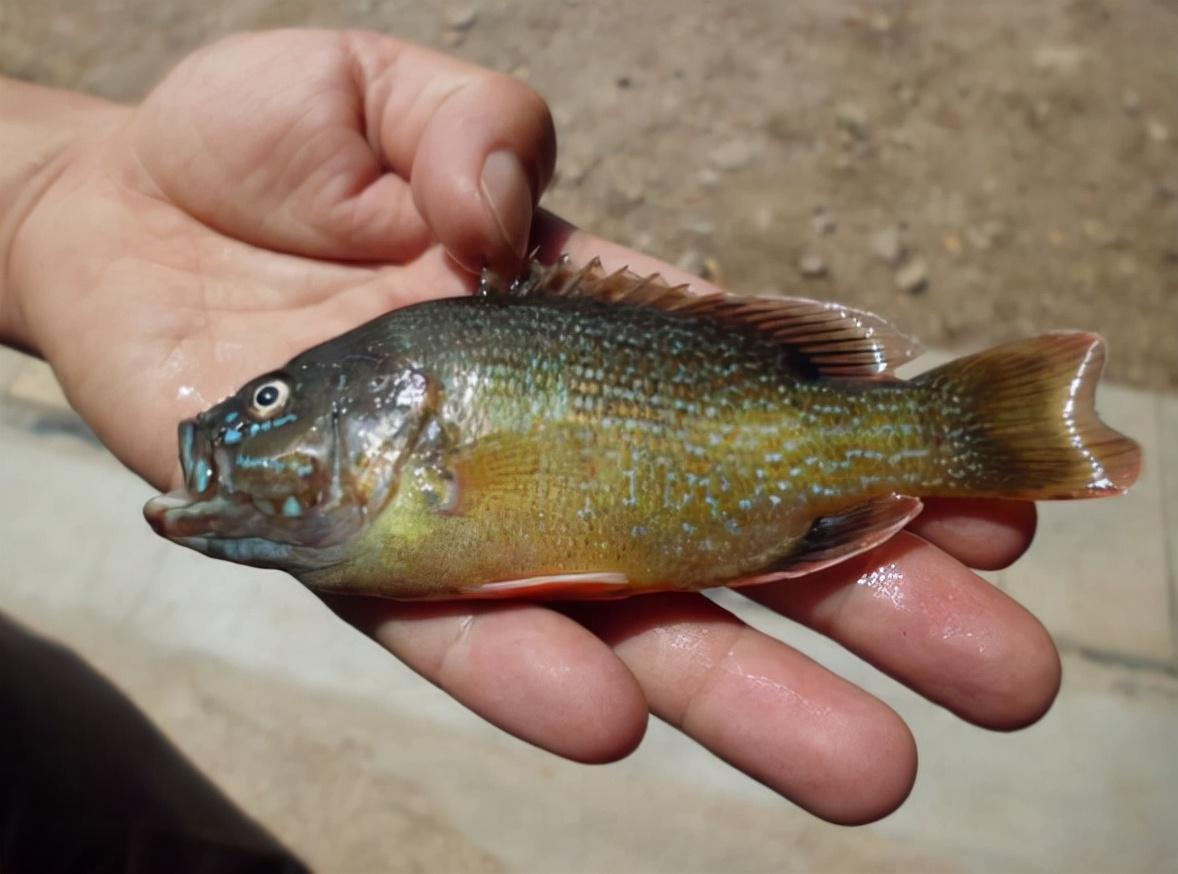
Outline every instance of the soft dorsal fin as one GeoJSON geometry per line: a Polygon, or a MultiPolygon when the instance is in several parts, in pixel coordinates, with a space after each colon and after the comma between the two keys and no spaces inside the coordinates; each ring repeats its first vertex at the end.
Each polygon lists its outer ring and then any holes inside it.
{"type": "Polygon", "coordinates": [[[920,353],[919,345],[878,316],[842,305],[799,298],[746,297],[724,293],[694,294],[686,284],[672,286],[657,274],[642,277],[625,268],[608,273],[596,257],[583,267],[574,266],[568,256],[562,256],[554,265],[543,265],[532,259],[521,277],[508,284],[493,274],[484,272],[479,293],[518,296],[546,295],[569,298],[588,298],[621,305],[653,307],[664,311],[711,318],[734,326],[755,330],[768,339],[790,347],[802,375],[852,379],[864,379],[888,374],[920,353]]]}

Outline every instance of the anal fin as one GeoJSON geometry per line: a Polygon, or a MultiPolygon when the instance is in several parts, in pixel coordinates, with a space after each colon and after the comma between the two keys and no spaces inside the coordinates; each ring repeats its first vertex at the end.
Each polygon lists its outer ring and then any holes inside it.
{"type": "Polygon", "coordinates": [[[839,515],[821,517],[814,521],[809,531],[793,552],[776,563],[768,574],[775,578],[796,577],[823,569],[873,548],[888,540],[920,513],[923,505],[918,498],[898,495],[890,495],[860,504],[839,515]]]}

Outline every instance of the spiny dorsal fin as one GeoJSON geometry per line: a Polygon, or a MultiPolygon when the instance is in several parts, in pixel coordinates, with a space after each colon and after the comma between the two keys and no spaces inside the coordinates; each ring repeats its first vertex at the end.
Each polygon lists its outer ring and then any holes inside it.
{"type": "Polygon", "coordinates": [[[522,277],[508,284],[492,273],[483,273],[479,293],[518,296],[546,295],[569,298],[589,298],[622,305],[653,307],[664,311],[711,318],[735,326],[754,329],[767,339],[786,345],[796,353],[796,362],[802,374],[832,378],[861,379],[890,374],[895,368],[920,354],[918,343],[875,315],[841,305],[799,298],[746,297],[724,293],[694,294],[686,284],[671,285],[657,274],[642,277],[625,268],[609,273],[597,258],[578,268],[564,255],[555,264],[545,266],[532,259],[522,277]]]}

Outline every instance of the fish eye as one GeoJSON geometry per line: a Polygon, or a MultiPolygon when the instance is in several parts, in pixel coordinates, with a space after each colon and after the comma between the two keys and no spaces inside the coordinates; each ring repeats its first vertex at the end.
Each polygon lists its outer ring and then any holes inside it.
{"type": "Polygon", "coordinates": [[[273,416],[283,409],[290,395],[290,386],[282,379],[272,379],[260,385],[254,390],[250,405],[250,412],[255,418],[267,419],[273,416]]]}

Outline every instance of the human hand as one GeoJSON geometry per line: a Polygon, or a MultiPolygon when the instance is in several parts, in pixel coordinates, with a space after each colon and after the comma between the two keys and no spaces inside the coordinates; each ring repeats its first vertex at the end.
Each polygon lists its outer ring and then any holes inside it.
{"type": "MultiPolygon", "coordinates": [[[[476,266],[511,269],[526,247],[535,203],[551,174],[554,152],[551,122],[542,101],[520,83],[375,34],[299,31],[235,37],[192,55],[136,109],[108,108],[51,169],[53,178],[24,217],[7,261],[4,335],[47,356],[75,407],[123,462],[162,489],[178,483],[175,424],[300,351],[398,305],[469,290],[476,266]],[[482,179],[488,155],[515,155],[495,158],[490,180],[482,179]]],[[[903,800],[915,775],[915,746],[904,723],[887,706],[697,595],[674,595],[557,609],[521,603],[412,605],[352,599],[332,606],[415,669],[498,726],[563,757],[598,762],[625,755],[637,744],[652,711],[744,771],[822,817],[845,823],[884,815],[903,800]]],[[[953,712],[981,725],[1010,729],[1037,719],[1050,703],[1060,680],[1056,650],[1036,620],[966,568],[1003,566],[1027,547],[1034,509],[1022,504],[932,502],[910,530],[868,555],[808,578],[744,590],[750,597],[823,632],[953,712]]],[[[680,278],[672,268],[590,237],[540,212],[531,239],[545,250],[680,278]]]]}
{"type": "Polygon", "coordinates": [[[234,390],[242,379],[284,363],[295,353],[401,304],[470,290],[473,271],[486,265],[508,272],[518,265],[527,244],[534,203],[551,176],[556,147],[547,105],[518,81],[428,50],[364,32],[290,31],[230,38],[188,57],[136,109],[111,108],[96,132],[64,155],[52,185],[29,212],[12,252],[9,281],[20,301],[11,334],[49,359],[74,406],[118,457],[157,486],[167,484],[175,474],[175,449],[166,438],[178,422],[234,390]]]}

